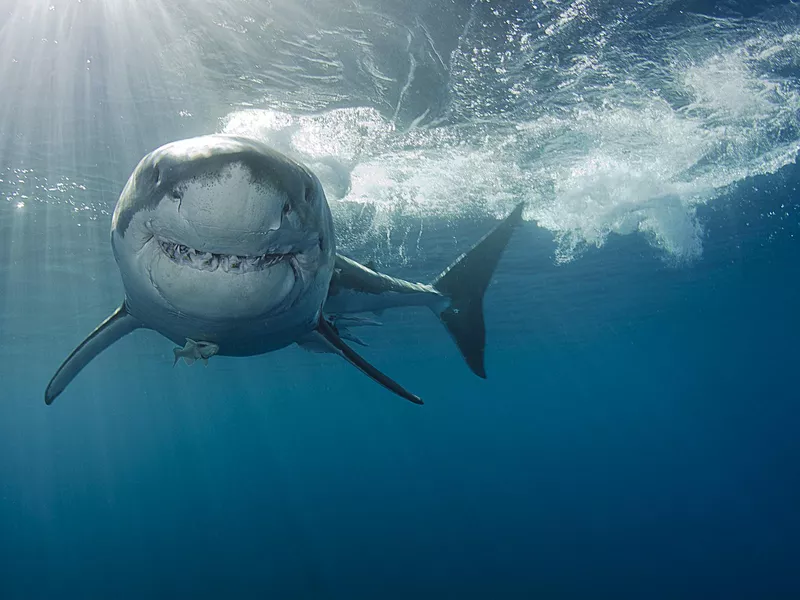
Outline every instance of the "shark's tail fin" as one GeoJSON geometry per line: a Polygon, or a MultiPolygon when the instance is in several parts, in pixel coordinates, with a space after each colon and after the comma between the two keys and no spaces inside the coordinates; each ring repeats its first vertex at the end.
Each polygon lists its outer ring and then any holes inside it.
{"type": "Polygon", "coordinates": [[[450,306],[439,314],[440,319],[457,344],[469,367],[477,375],[485,379],[484,352],[486,335],[483,311],[483,298],[497,264],[512,235],[514,228],[522,222],[524,202],[517,205],[511,214],[486,235],[470,250],[461,256],[431,283],[435,288],[450,299],[450,306]]]}

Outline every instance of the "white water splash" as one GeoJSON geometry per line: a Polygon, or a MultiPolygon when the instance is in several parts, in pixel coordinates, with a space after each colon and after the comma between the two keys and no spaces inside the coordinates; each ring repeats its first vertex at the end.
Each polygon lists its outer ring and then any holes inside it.
{"type": "Polygon", "coordinates": [[[681,262],[701,257],[703,231],[695,216],[697,206],[715,199],[730,185],[755,174],[770,173],[795,160],[800,144],[800,96],[794,82],[765,73],[764,55],[800,57],[797,36],[774,37],[764,33],[698,61],[675,62],[672,66],[673,92],[685,100],[680,106],[646,90],[639,96],[609,94],[613,101],[579,103],[563,115],[550,115],[509,123],[471,123],[400,131],[373,109],[341,109],[314,116],[295,116],[271,110],[235,111],[224,119],[221,131],[255,136],[310,164],[319,173],[336,211],[350,202],[378,208],[373,234],[378,238],[408,217],[458,217],[478,214],[505,215],[520,199],[529,203],[525,215],[554,233],[559,244],[556,254],[557,261],[572,261],[585,247],[602,246],[611,234],[642,234],[668,258],[681,262]]]}
{"type": "MultiPolygon", "coordinates": [[[[307,163],[321,177],[338,219],[367,214],[361,235],[384,241],[398,231],[412,239],[428,218],[454,219],[505,215],[520,199],[529,203],[524,215],[555,234],[558,261],[574,260],[586,248],[602,246],[611,235],[643,235],[670,260],[692,260],[702,256],[703,232],[696,210],[748,176],[773,172],[796,159],[800,142],[800,86],[795,75],[800,67],[800,11],[793,4],[771,18],[726,20],[686,16],[660,29],[650,27],[672,1],[620,3],[600,0],[503,4],[476,0],[449,55],[421,19],[416,29],[384,14],[342,10],[331,0],[286,6],[277,18],[267,6],[238,2],[153,2],[142,8],[131,0],[72,3],[17,0],[13,18],[0,24],[7,60],[0,68],[10,91],[0,109],[0,120],[7,130],[4,175],[35,161],[39,188],[4,177],[0,189],[9,202],[68,204],[104,215],[136,159],[159,143],[214,130],[214,119],[227,113],[217,129],[257,137],[307,163]],[[420,95],[438,68],[450,94],[436,106],[420,95]],[[70,181],[84,187],[85,195],[58,189],[70,181]],[[28,78],[30,72],[49,73],[50,77],[28,78]],[[321,106],[352,106],[321,111],[321,106]]],[[[395,259],[409,250],[399,246],[395,259]]]]}

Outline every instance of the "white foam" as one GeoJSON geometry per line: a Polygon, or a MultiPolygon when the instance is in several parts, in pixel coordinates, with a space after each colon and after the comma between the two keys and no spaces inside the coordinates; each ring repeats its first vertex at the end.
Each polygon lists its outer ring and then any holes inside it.
{"type": "Polygon", "coordinates": [[[570,261],[587,247],[602,246],[611,234],[641,234],[674,261],[694,260],[702,254],[703,229],[696,219],[697,206],[717,198],[728,186],[748,176],[772,172],[794,160],[800,146],[800,95],[796,83],[771,74],[776,61],[800,61],[800,33],[772,35],[763,31],[699,59],[677,60],[670,66],[675,95],[684,102],[667,101],[654,91],[644,88],[631,95],[636,86],[607,90],[608,100],[576,103],[570,110],[509,123],[468,123],[402,132],[372,108],[339,109],[313,116],[295,116],[271,110],[235,111],[224,120],[223,131],[254,135],[309,163],[320,174],[336,213],[350,203],[375,207],[372,234],[384,239],[392,228],[409,218],[505,215],[520,199],[529,202],[525,217],[552,231],[558,241],[557,260],[570,261]]]}
{"type": "MultiPolygon", "coordinates": [[[[144,12],[126,0],[105,13],[85,3],[53,10],[44,2],[22,3],[2,30],[8,34],[0,46],[10,58],[0,71],[22,100],[11,104],[0,116],[26,143],[18,145],[44,165],[39,184],[18,182],[0,171],[6,201],[20,203],[32,198],[76,205],[84,197],[102,197],[89,207],[106,212],[119,182],[89,179],[87,166],[78,162],[50,165],[50,145],[28,143],[36,131],[72,150],[110,147],[117,164],[135,164],[142,146],[157,139],[142,135],[181,115],[205,114],[202,107],[228,105],[235,96],[257,103],[270,93],[273,104],[292,108],[235,110],[223,119],[220,130],[256,137],[308,164],[321,179],[337,216],[341,219],[366,206],[362,235],[385,241],[399,230],[412,238],[427,218],[503,217],[520,199],[528,202],[525,217],[552,231],[558,243],[557,260],[571,261],[587,248],[603,246],[611,235],[643,235],[669,259],[692,260],[702,255],[703,231],[696,217],[698,206],[713,201],[729,186],[749,176],[773,172],[794,160],[800,147],[800,83],[787,75],[800,69],[800,10],[786,7],[786,18],[726,21],[699,18],[649,32],[651,10],[643,3],[622,17],[586,0],[532,2],[528,12],[489,2],[477,2],[449,58],[428,40],[449,84],[449,113],[421,100],[418,113],[412,110],[416,63],[385,76],[390,59],[378,61],[375,47],[347,37],[347,28],[325,30],[325,44],[317,43],[318,27],[291,11],[274,16],[267,8],[252,8],[248,19],[239,0],[199,1],[174,10],[176,3],[155,3],[144,12]],[[102,81],[112,119],[102,130],[115,145],[88,137],[101,96],[83,97],[85,76],[102,81]],[[63,173],[82,174],[95,194],[74,194],[54,188],[63,173]],[[28,55],[58,76],[55,80],[30,78],[17,61],[28,55]],[[384,107],[382,111],[364,107],[343,108],[312,115],[295,114],[324,105],[356,102],[384,107]],[[82,39],[94,30],[111,32],[102,53],[82,39]],[[141,103],[168,109],[168,115],[151,122],[149,111],[124,108],[141,103]],[[359,83],[386,91],[370,97],[344,74],[356,72],[359,83]],[[445,125],[427,128],[413,126],[434,111],[445,125]],[[222,94],[231,77],[243,85],[244,94],[222,94]],[[655,48],[642,47],[637,40],[644,30],[655,48]],[[339,41],[353,42],[359,51],[343,51],[339,41]],[[41,109],[51,98],[58,110],[41,109]],[[130,27],[151,20],[152,28],[130,27]],[[392,93],[382,85],[397,80],[392,93]],[[409,113],[399,118],[401,104],[409,113]]],[[[405,37],[381,18],[386,34],[407,51],[405,37]]],[[[208,131],[206,122],[187,126],[187,136],[208,131]]],[[[409,250],[394,246],[395,258],[409,250]]]]}

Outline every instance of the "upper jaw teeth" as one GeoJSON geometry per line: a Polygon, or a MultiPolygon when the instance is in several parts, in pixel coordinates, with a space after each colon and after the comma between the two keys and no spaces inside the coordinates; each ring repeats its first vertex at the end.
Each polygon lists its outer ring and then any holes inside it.
{"type": "Polygon", "coordinates": [[[201,270],[214,271],[221,267],[224,272],[243,273],[257,271],[272,266],[291,256],[291,254],[271,253],[255,256],[220,254],[201,251],[191,248],[185,245],[159,239],[159,245],[164,253],[175,262],[201,270]]]}

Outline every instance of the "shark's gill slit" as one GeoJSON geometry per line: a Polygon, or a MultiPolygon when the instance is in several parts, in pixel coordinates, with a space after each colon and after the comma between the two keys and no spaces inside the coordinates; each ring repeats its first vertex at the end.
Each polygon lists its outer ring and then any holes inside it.
{"type": "Polygon", "coordinates": [[[257,256],[251,256],[224,254],[200,251],[182,244],[159,239],[159,245],[163,253],[174,262],[183,266],[188,266],[201,270],[214,271],[220,268],[225,272],[236,273],[244,273],[258,271],[275,265],[292,257],[292,254],[278,254],[268,253],[257,256]]]}

